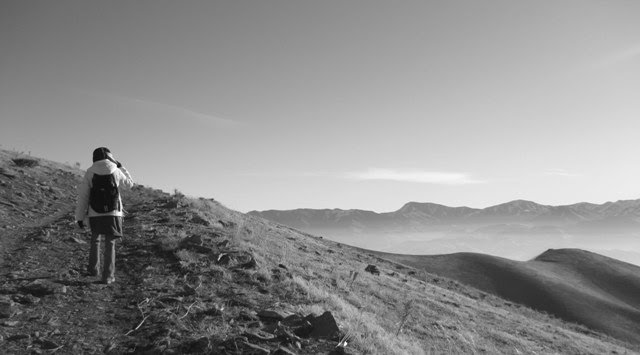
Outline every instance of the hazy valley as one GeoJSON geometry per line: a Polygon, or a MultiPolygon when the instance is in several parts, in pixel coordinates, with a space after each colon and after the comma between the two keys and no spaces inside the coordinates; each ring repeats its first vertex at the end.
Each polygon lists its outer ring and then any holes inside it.
{"type": "Polygon", "coordinates": [[[427,254],[433,255],[460,252],[473,252],[494,255],[517,260],[530,260],[550,248],[578,248],[588,250],[639,265],[640,257],[640,200],[609,202],[602,204],[580,203],[562,206],[548,206],[529,201],[517,200],[486,208],[450,207],[436,204],[411,202],[394,212],[376,213],[371,211],[330,209],[318,210],[310,209],[255,211],[249,213],[317,235],[363,248],[394,253],[427,254]]]}

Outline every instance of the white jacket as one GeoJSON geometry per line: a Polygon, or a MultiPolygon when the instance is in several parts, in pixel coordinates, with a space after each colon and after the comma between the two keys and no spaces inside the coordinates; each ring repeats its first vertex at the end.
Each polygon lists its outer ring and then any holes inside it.
{"type": "Polygon", "coordinates": [[[101,175],[114,174],[117,187],[124,186],[129,188],[133,187],[134,183],[129,173],[124,167],[118,168],[115,163],[107,159],[98,161],[94,162],[92,166],[87,171],[84,176],[82,183],[78,186],[78,198],[75,216],[75,221],[83,221],[87,217],[110,216],[123,216],[122,205],[122,200],[119,201],[118,208],[114,211],[106,213],[97,213],[89,205],[90,192],[92,185],[93,174],[97,174],[101,175]]]}

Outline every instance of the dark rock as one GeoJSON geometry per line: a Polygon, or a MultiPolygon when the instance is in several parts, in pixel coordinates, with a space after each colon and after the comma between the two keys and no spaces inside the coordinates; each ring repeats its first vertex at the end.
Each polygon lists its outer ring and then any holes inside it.
{"type": "Polygon", "coordinates": [[[230,264],[232,260],[229,254],[225,253],[222,253],[218,255],[217,259],[216,264],[225,266],[230,264]]]}
{"type": "Polygon", "coordinates": [[[225,240],[222,241],[217,243],[217,247],[221,248],[225,248],[229,246],[230,245],[230,241],[225,239],[225,240]]]}
{"type": "Polygon", "coordinates": [[[3,298],[0,298],[0,318],[10,318],[16,314],[18,310],[17,309],[16,304],[10,299],[6,296],[3,296],[3,298]]]}
{"type": "Polygon", "coordinates": [[[236,225],[236,223],[229,221],[218,220],[218,223],[222,225],[224,228],[229,229],[234,228],[236,225]]]}
{"type": "Polygon", "coordinates": [[[45,339],[38,339],[38,343],[39,343],[42,349],[46,349],[48,350],[52,349],[56,349],[60,347],[61,346],[51,340],[45,339]]]}
{"type": "Polygon", "coordinates": [[[210,222],[198,215],[194,215],[189,221],[191,223],[207,226],[210,226],[210,222]]]}
{"type": "Polygon", "coordinates": [[[288,269],[285,265],[281,264],[278,264],[278,267],[284,269],[284,270],[288,270],[288,269]]]}
{"type": "Polygon", "coordinates": [[[380,273],[380,272],[377,266],[372,264],[369,264],[365,269],[365,271],[370,273],[374,275],[379,275],[380,273]]]}
{"type": "Polygon", "coordinates": [[[256,321],[260,319],[255,315],[255,314],[247,312],[248,311],[243,310],[241,311],[240,311],[237,318],[240,320],[245,321],[256,321]]]}
{"type": "Polygon", "coordinates": [[[299,326],[294,329],[294,334],[295,334],[300,337],[305,338],[311,337],[310,336],[314,329],[312,324],[308,321],[305,321],[304,324],[303,324],[299,326]]]}
{"type": "Polygon", "coordinates": [[[178,201],[176,200],[169,200],[164,204],[160,206],[160,208],[169,209],[174,209],[178,207],[178,201]]]}
{"type": "Polygon", "coordinates": [[[200,339],[194,340],[187,345],[188,350],[187,351],[191,353],[201,353],[205,352],[211,348],[211,343],[209,338],[207,337],[201,337],[200,339]]]}
{"type": "Polygon", "coordinates": [[[262,310],[257,313],[257,316],[263,319],[275,321],[280,321],[284,319],[285,317],[280,313],[274,310],[262,310]]]}
{"type": "Polygon", "coordinates": [[[315,338],[321,338],[332,339],[339,334],[339,329],[335,320],[331,312],[327,311],[320,316],[311,318],[309,320],[313,328],[309,336],[315,338]]]}
{"type": "Polygon", "coordinates": [[[36,280],[20,288],[21,292],[30,294],[37,297],[41,297],[54,294],[66,293],[66,286],[65,286],[45,280],[36,280]]]}
{"type": "Polygon", "coordinates": [[[237,265],[238,268],[247,269],[254,269],[258,267],[257,263],[253,257],[251,257],[248,261],[241,264],[237,265]]]}
{"type": "Polygon", "coordinates": [[[204,244],[204,240],[202,236],[198,235],[193,235],[193,236],[186,238],[182,241],[183,244],[187,244],[192,245],[201,246],[204,244]]]}
{"type": "Polygon", "coordinates": [[[6,339],[8,341],[18,341],[24,339],[29,339],[30,337],[30,335],[26,334],[16,334],[11,336],[6,339]]]}

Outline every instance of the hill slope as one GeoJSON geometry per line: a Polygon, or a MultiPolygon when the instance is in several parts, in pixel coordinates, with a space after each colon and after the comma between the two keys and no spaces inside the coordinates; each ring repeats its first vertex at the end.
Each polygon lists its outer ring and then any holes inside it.
{"type": "Polygon", "coordinates": [[[583,324],[611,335],[615,337],[640,344],[640,267],[586,251],[574,249],[549,250],[531,261],[521,262],[481,254],[467,253],[433,256],[418,256],[383,254],[387,258],[456,280],[504,298],[557,316],[566,320],[583,324]]]}
{"type": "Polygon", "coordinates": [[[128,214],[125,220],[125,236],[117,247],[116,283],[106,287],[84,273],[87,257],[87,232],[78,230],[72,218],[74,186],[82,172],[36,158],[33,166],[18,166],[12,161],[18,154],[0,151],[1,184],[0,209],[3,219],[0,231],[2,263],[0,267],[0,352],[11,354],[44,353],[120,353],[313,354],[334,352],[341,337],[348,337],[348,346],[338,348],[341,352],[387,354],[455,353],[548,353],[593,354],[634,352],[635,346],[541,314],[469,287],[380,258],[375,255],[230,210],[212,200],[189,198],[139,186],[123,193],[128,214]],[[377,276],[363,270],[372,263],[381,271],[377,276]]]}

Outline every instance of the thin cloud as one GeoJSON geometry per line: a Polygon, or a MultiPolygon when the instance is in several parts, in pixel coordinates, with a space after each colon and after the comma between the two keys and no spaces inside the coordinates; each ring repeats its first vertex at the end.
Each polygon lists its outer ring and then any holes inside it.
{"type": "Polygon", "coordinates": [[[234,126],[241,125],[241,123],[236,121],[209,114],[199,112],[183,107],[147,100],[130,98],[129,100],[139,105],[144,106],[149,109],[157,109],[161,110],[167,114],[179,117],[183,117],[190,118],[205,124],[212,124],[220,126],[234,126]]]}
{"type": "Polygon", "coordinates": [[[348,173],[344,176],[349,179],[364,181],[389,181],[402,182],[421,183],[432,184],[455,185],[463,185],[483,183],[486,181],[474,179],[467,173],[432,171],[402,171],[387,169],[370,169],[365,171],[348,173]]]}
{"type": "Polygon", "coordinates": [[[98,91],[83,91],[80,93],[103,99],[106,98],[121,104],[132,106],[137,109],[152,113],[155,115],[161,115],[165,117],[172,117],[176,119],[190,119],[206,125],[222,126],[231,127],[244,125],[244,123],[215,115],[199,112],[185,107],[174,105],[138,98],[122,96],[106,92],[98,91]]]}
{"type": "Polygon", "coordinates": [[[631,62],[635,60],[640,59],[640,44],[637,44],[624,48],[608,54],[596,62],[596,66],[603,68],[608,68],[620,65],[631,62]]]}
{"type": "Polygon", "coordinates": [[[547,171],[543,172],[543,175],[549,176],[564,177],[578,177],[582,175],[580,174],[574,173],[567,171],[563,169],[552,169],[547,171]]]}

